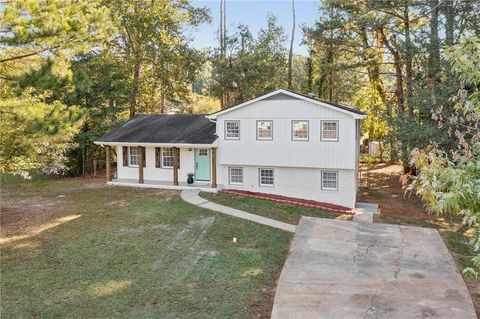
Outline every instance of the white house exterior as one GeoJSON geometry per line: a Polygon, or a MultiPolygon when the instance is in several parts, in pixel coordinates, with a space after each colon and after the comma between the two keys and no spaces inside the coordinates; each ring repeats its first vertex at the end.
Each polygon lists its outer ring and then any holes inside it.
{"type": "Polygon", "coordinates": [[[209,121],[208,138],[202,138],[197,134],[198,141],[185,139],[184,141],[165,140],[161,141],[143,138],[132,141],[100,139],[95,143],[105,145],[112,145],[116,147],[118,167],[117,172],[117,181],[137,181],[141,174],[133,156],[133,165],[126,165],[123,156],[132,156],[124,149],[131,146],[145,147],[145,167],[143,171],[144,183],[164,182],[168,184],[176,179],[172,170],[176,170],[178,175],[175,187],[183,185],[189,172],[195,173],[197,183],[210,183],[213,189],[234,189],[287,196],[324,202],[353,208],[356,202],[360,135],[360,121],[365,118],[365,113],[287,90],[277,90],[254,99],[206,116],[209,121]],[[178,160],[179,167],[162,167],[159,162],[169,164],[178,160]],[[177,149],[178,154],[170,150],[177,149]]]}

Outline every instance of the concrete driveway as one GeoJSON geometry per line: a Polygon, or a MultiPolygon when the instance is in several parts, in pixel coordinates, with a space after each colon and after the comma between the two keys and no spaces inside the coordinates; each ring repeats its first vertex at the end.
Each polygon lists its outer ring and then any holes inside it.
{"type": "Polygon", "coordinates": [[[297,229],[289,256],[282,271],[277,288],[272,314],[273,319],[300,318],[390,318],[460,318],[465,319],[476,318],[471,299],[464,282],[438,232],[432,229],[382,224],[362,224],[353,222],[306,217],[302,217],[297,229]]]}

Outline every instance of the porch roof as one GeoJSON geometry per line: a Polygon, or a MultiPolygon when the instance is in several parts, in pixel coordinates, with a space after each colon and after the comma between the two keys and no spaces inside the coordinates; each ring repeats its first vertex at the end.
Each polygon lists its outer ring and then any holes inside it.
{"type": "Polygon", "coordinates": [[[96,144],[115,144],[124,143],[129,144],[133,143],[146,144],[190,144],[209,145],[215,142],[217,138],[216,134],[216,124],[209,120],[203,115],[181,114],[183,115],[138,115],[118,127],[113,129],[109,132],[95,141],[96,144]]]}

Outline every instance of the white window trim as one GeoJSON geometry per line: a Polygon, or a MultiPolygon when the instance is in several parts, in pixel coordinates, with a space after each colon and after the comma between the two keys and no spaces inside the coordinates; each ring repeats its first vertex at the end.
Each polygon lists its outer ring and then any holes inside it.
{"type": "Polygon", "coordinates": [[[233,167],[228,167],[228,172],[229,184],[232,185],[243,185],[244,175],[244,168],[242,167],[233,166],[233,167]],[[242,175],[242,182],[240,183],[236,182],[232,182],[231,177],[231,170],[232,168],[235,169],[241,169],[242,175]]]}
{"type": "Polygon", "coordinates": [[[259,186],[262,187],[274,187],[275,185],[275,169],[273,168],[263,167],[258,169],[258,176],[259,186]],[[263,170],[272,170],[273,184],[262,184],[261,180],[261,171],[263,170]]]}
{"type": "Polygon", "coordinates": [[[224,136],[225,140],[240,140],[241,132],[241,125],[240,120],[225,120],[224,123],[224,136]],[[229,123],[230,122],[238,122],[238,137],[228,137],[227,130],[227,123],[229,123]]]}
{"type": "Polygon", "coordinates": [[[339,185],[339,173],[338,171],[328,170],[322,170],[321,173],[321,188],[322,190],[331,191],[338,191],[339,185]],[[323,174],[326,173],[336,173],[336,188],[326,187],[324,187],[324,179],[323,174]]]}
{"type": "Polygon", "coordinates": [[[164,153],[163,155],[164,149],[172,149],[172,152],[174,152],[173,147],[162,147],[160,151],[160,164],[161,168],[169,169],[173,169],[173,162],[175,159],[174,154],[172,157],[172,166],[165,166],[164,163],[163,158],[164,160],[164,153]]]}
{"type": "Polygon", "coordinates": [[[321,121],[320,122],[320,127],[321,141],[334,142],[338,142],[339,140],[339,121],[337,120],[323,120],[321,121]],[[324,131],[323,130],[323,124],[325,123],[336,123],[336,138],[325,138],[323,135],[324,131]]]}
{"type": "Polygon", "coordinates": [[[269,141],[273,140],[273,120],[257,120],[256,123],[256,139],[262,141],[269,141]],[[258,126],[259,122],[270,122],[271,124],[271,137],[259,137],[259,128],[258,126]]]}
{"type": "Polygon", "coordinates": [[[309,120],[292,120],[291,123],[291,137],[292,141],[309,141],[310,129],[309,120]],[[294,123],[296,122],[306,122],[307,124],[307,137],[305,138],[301,138],[295,137],[294,123]]]}
{"type": "Polygon", "coordinates": [[[140,156],[139,151],[140,151],[138,147],[136,146],[129,146],[128,149],[128,166],[131,167],[139,167],[139,164],[131,164],[131,148],[133,147],[137,148],[137,157],[139,162],[140,160],[140,156]]]}

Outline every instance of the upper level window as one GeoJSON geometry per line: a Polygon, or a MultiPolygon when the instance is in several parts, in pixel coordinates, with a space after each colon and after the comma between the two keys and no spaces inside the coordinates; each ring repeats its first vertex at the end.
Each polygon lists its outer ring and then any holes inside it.
{"type": "Polygon", "coordinates": [[[309,137],[309,122],[307,121],[301,121],[295,120],[293,121],[292,122],[292,140],[307,141],[308,141],[309,137]]]}
{"type": "Polygon", "coordinates": [[[271,121],[259,120],[261,121],[257,121],[257,139],[260,140],[272,140],[273,138],[273,122],[271,121]]]}
{"type": "Polygon", "coordinates": [[[260,186],[274,186],[274,170],[270,168],[260,168],[259,171],[259,182],[260,186]]]}
{"type": "Polygon", "coordinates": [[[229,167],[229,183],[232,184],[240,185],[243,184],[243,168],[241,167],[229,167]]]}
{"type": "Polygon", "coordinates": [[[174,153],[173,148],[163,148],[161,149],[162,153],[162,167],[167,168],[171,168],[173,167],[174,157],[174,153]]]}
{"type": "Polygon", "coordinates": [[[137,147],[129,147],[129,166],[138,166],[139,164],[139,148],[137,147]]]}
{"type": "Polygon", "coordinates": [[[240,121],[236,120],[234,121],[230,120],[226,120],[228,121],[225,121],[225,139],[236,140],[240,139],[240,121]]]}
{"type": "Polygon", "coordinates": [[[338,121],[321,121],[321,140],[324,141],[338,141],[338,121]]]}
{"type": "Polygon", "coordinates": [[[322,176],[322,182],[321,180],[322,186],[322,190],[338,190],[338,172],[336,171],[323,171],[321,172],[322,176]]]}

